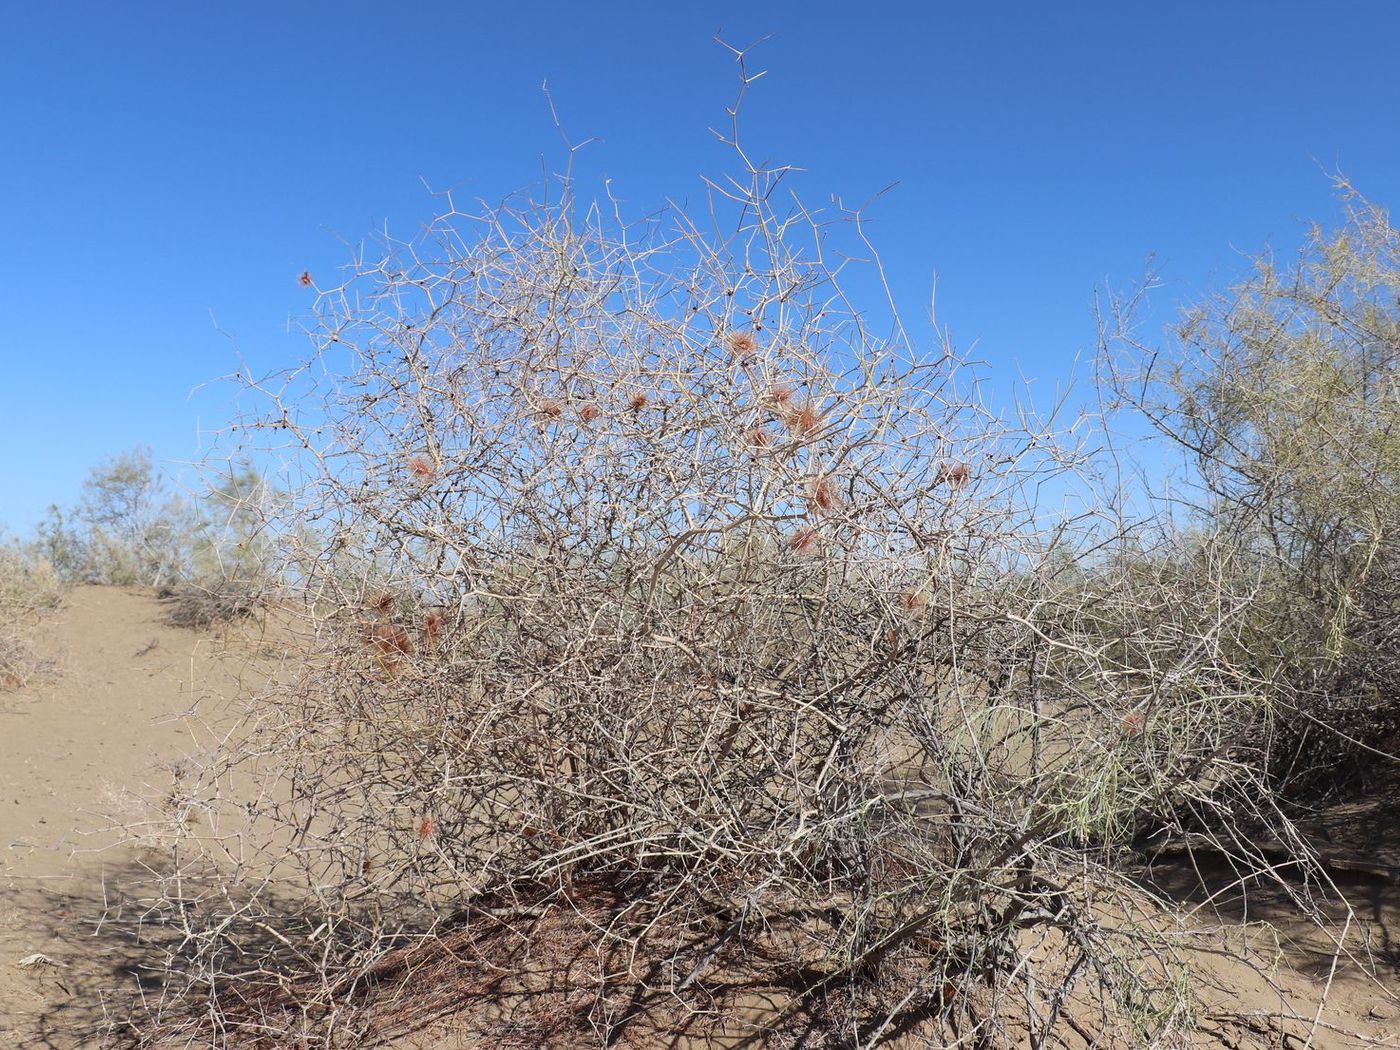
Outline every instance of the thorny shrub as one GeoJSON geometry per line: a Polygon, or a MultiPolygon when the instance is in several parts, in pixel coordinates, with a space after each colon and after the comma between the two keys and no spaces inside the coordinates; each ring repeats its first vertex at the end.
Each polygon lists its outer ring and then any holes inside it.
{"type": "MultiPolygon", "coordinates": [[[[817,212],[781,192],[787,171],[750,164],[735,121],[726,137],[742,173],[713,183],[704,222],[678,211],[627,221],[619,204],[582,202],[568,173],[539,194],[467,214],[452,199],[414,240],[388,239],[358,255],[341,281],[317,285],[312,355],[295,370],[247,382],[269,407],[240,428],[247,443],[286,463],[285,537],[299,536],[297,657],[187,793],[164,894],[144,917],[174,930],[160,1032],[233,1044],[296,1037],[318,1045],[356,1045],[409,1011],[419,1020],[505,981],[499,937],[542,938],[569,915],[575,944],[557,1003],[575,1040],[615,1043],[647,1020],[699,1031],[732,1015],[746,986],[779,990],[778,1007],[754,1019],[754,1040],[802,1024],[833,1045],[868,1045],[915,1028],[952,1045],[1055,1044],[1068,1025],[1137,1046],[1172,1040],[1190,1024],[1192,1002],[1171,935],[1114,861],[1131,837],[1205,815],[1217,829],[1264,818],[1268,805],[1235,728],[1259,697],[1228,659],[1241,601],[1160,584],[1133,586],[1127,560],[1087,557],[1121,538],[1107,513],[1045,513],[1036,488],[1065,486],[1081,453],[1047,426],[1007,424],[982,408],[948,345],[922,352],[892,312],[860,310],[841,289],[856,249],[873,259],[858,211],[817,212]]],[[[548,966],[551,945],[539,943],[513,979],[548,966]]],[[[544,1007],[516,1023],[547,1029],[544,1007]]],[[[878,262],[859,279],[880,293],[878,262]]]]}

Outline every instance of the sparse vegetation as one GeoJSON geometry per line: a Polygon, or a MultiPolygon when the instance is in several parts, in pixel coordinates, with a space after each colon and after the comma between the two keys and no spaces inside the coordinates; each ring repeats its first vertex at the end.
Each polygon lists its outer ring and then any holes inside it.
{"type": "Polygon", "coordinates": [[[94,468],[84,482],[81,500],[67,515],[55,505],[36,531],[39,551],[67,582],[159,586],[177,577],[188,565],[190,540],[196,526],[191,507],[170,492],[155,468],[149,449],[137,448],[94,468]]]}
{"type": "Polygon", "coordinates": [[[174,626],[204,631],[217,625],[256,615],[265,605],[264,595],[246,584],[234,580],[226,579],[205,584],[187,583],[157,590],[158,595],[166,604],[168,622],[174,626]]]}
{"type": "Polygon", "coordinates": [[[47,563],[34,557],[17,542],[0,543],[0,690],[17,688],[27,683],[38,667],[30,646],[30,634],[42,616],[56,608],[62,599],[62,588],[54,572],[47,563]]]}
{"type": "Polygon", "coordinates": [[[168,603],[171,624],[202,629],[259,610],[272,583],[273,543],[264,529],[277,502],[260,473],[246,460],[232,461],[207,471],[208,492],[200,501],[173,495],[147,450],[137,448],[93,469],[84,483],[82,499],[69,513],[51,506],[47,519],[37,527],[33,550],[67,583],[154,587],[168,603]]]}

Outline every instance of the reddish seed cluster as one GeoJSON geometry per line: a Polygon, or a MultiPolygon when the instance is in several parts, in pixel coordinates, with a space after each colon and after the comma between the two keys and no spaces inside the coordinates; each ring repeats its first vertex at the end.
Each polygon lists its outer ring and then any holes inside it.
{"type": "Polygon", "coordinates": [[[594,404],[590,403],[582,406],[579,410],[579,417],[585,423],[591,423],[600,418],[602,414],[601,410],[594,404]]]}
{"type": "Polygon", "coordinates": [[[971,468],[967,463],[959,463],[941,465],[937,476],[937,480],[956,488],[965,484],[971,479],[971,468]]]}
{"type": "Polygon", "coordinates": [[[789,387],[785,385],[779,384],[770,388],[768,395],[770,400],[775,404],[781,408],[787,408],[791,403],[795,395],[793,390],[789,387]]]}
{"type": "Polygon", "coordinates": [[[309,272],[304,270],[299,276],[298,280],[300,285],[305,288],[311,287],[313,283],[313,279],[309,272]]]}
{"type": "Polygon", "coordinates": [[[761,427],[754,427],[747,432],[746,437],[749,444],[756,448],[768,448],[772,446],[773,441],[771,434],[765,429],[761,427]]]}
{"type": "Polygon", "coordinates": [[[901,597],[901,603],[906,612],[916,613],[922,610],[927,604],[927,597],[922,591],[916,590],[911,590],[904,593],[901,597]]]}
{"type": "Polygon", "coordinates": [[[820,537],[818,531],[809,527],[803,527],[796,531],[789,540],[789,546],[794,553],[805,556],[815,555],[820,549],[820,537]]]}
{"type": "Polygon", "coordinates": [[[809,402],[804,402],[791,410],[787,416],[787,422],[790,429],[794,434],[803,437],[809,437],[815,434],[820,427],[821,419],[821,412],[809,402]]]}
{"type": "Polygon", "coordinates": [[[819,478],[809,483],[808,490],[808,499],[809,507],[814,511],[821,514],[832,514],[840,510],[842,506],[842,501],[839,491],[835,482],[828,478],[819,478]]]}
{"type": "Polygon", "coordinates": [[[424,619],[423,629],[425,638],[429,644],[436,643],[440,636],[443,624],[443,615],[441,611],[435,610],[429,612],[424,619]]]}
{"type": "Polygon", "coordinates": [[[643,410],[648,404],[649,400],[646,394],[642,392],[636,392],[631,395],[628,404],[632,411],[639,412],[643,410]]]}
{"type": "Polygon", "coordinates": [[[405,668],[405,658],[416,650],[412,639],[404,628],[395,624],[379,623],[371,626],[367,633],[367,641],[377,653],[378,663],[386,673],[394,676],[405,668]]]}
{"type": "Polygon", "coordinates": [[[391,593],[386,591],[379,594],[372,599],[370,603],[371,607],[381,612],[387,612],[394,606],[394,597],[391,593]]]}
{"type": "Polygon", "coordinates": [[[750,360],[757,349],[757,341],[752,332],[732,332],[727,338],[727,342],[731,351],[740,362],[750,360]]]}
{"type": "Polygon", "coordinates": [[[1137,737],[1142,735],[1144,724],[1142,712],[1134,711],[1124,715],[1122,719],[1122,726],[1124,733],[1130,736],[1137,737]]]}
{"type": "Polygon", "coordinates": [[[376,624],[371,628],[370,637],[375,647],[386,657],[409,654],[413,652],[412,640],[404,628],[391,624],[376,624]]]}
{"type": "Polygon", "coordinates": [[[422,479],[430,479],[435,475],[435,470],[431,461],[425,456],[418,455],[411,457],[408,461],[408,468],[415,477],[422,479]]]}
{"type": "Polygon", "coordinates": [[[561,417],[563,413],[563,407],[558,401],[552,400],[547,400],[540,405],[539,411],[542,416],[551,419],[557,419],[561,417]]]}
{"type": "Polygon", "coordinates": [[[419,821],[417,827],[417,832],[419,839],[424,841],[435,836],[438,831],[437,823],[430,816],[423,816],[419,821]]]}

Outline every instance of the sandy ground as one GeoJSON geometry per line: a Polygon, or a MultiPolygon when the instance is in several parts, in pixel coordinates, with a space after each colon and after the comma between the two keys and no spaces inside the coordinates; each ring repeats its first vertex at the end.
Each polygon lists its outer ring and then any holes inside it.
{"type": "Polygon", "coordinates": [[[0,1050],[84,1046],[84,1031],[100,1020],[106,989],[139,984],[136,958],[116,940],[104,937],[99,920],[121,906],[124,887],[136,887],[143,879],[141,846],[108,828],[140,814],[140,797],[158,797],[169,788],[171,765],[194,748],[202,723],[188,713],[209,710],[238,686],[234,663],[221,660],[214,639],[164,625],[162,606],[148,593],[92,587],[78,589],[36,638],[36,650],[56,662],[57,672],[19,691],[0,693],[0,1050]]]}
{"type": "MultiPolygon", "coordinates": [[[[210,636],[164,626],[162,606],[148,593],[102,588],[79,588],[35,640],[40,654],[56,661],[56,672],[20,691],[0,692],[0,1050],[91,1047],[106,1004],[154,981],[139,950],[105,918],[122,912],[148,882],[146,845],[111,828],[139,818],[144,798],[157,804],[170,787],[172,766],[200,748],[226,699],[243,690],[246,647],[230,648],[210,636]]],[[[1354,911],[1336,910],[1353,953],[1367,952],[1367,966],[1346,957],[1314,927],[1297,919],[1295,909],[1277,889],[1235,886],[1228,868],[1206,856],[1167,864],[1152,873],[1156,884],[1189,907],[1216,895],[1196,916],[1207,925],[1219,924],[1219,945],[1252,946],[1252,967],[1227,954],[1202,958],[1202,998],[1225,1012],[1247,1011],[1247,1024],[1205,1021],[1210,1034],[1201,1047],[1319,1049],[1400,1046],[1400,883],[1394,878],[1342,869],[1335,873],[1354,911]]],[[[1323,819],[1317,834],[1345,854],[1400,863],[1400,815],[1378,803],[1323,819]]],[[[477,1024],[465,1017],[425,1032],[403,1047],[486,1047],[477,1024]]]]}

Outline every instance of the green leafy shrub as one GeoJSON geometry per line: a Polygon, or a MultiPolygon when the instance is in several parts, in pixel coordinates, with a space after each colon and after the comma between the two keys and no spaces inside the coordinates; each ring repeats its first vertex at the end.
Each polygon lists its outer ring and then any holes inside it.
{"type": "Polygon", "coordinates": [[[1234,655],[1275,697],[1268,762],[1283,787],[1292,792],[1324,792],[1370,772],[1393,777],[1400,722],[1400,266],[1400,238],[1385,213],[1341,184],[1349,215],[1343,227],[1331,235],[1314,226],[1296,260],[1284,266],[1268,255],[1259,259],[1251,278],[1185,312],[1164,352],[1130,338],[1127,311],[1119,311],[1112,377],[1117,392],[1132,401],[1191,462],[1196,484],[1197,542],[1231,559],[1228,587],[1250,598],[1234,655]]]}

